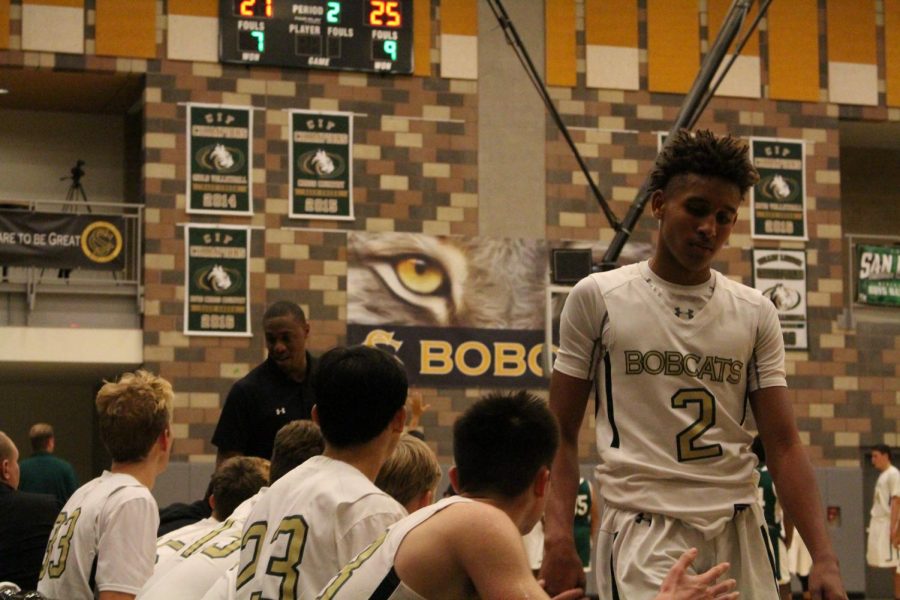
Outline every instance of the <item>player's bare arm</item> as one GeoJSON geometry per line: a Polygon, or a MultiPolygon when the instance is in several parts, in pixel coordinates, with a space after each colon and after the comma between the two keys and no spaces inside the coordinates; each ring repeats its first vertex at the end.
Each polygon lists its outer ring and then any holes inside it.
{"type": "Polygon", "coordinates": [[[545,551],[540,575],[545,581],[548,593],[557,594],[574,587],[585,587],[585,577],[581,561],[575,548],[573,526],[575,501],[579,477],[578,454],[578,438],[591,388],[591,382],[554,371],[551,378],[550,391],[550,408],[558,420],[560,428],[560,445],[551,468],[552,478],[545,513],[545,551]]]}
{"type": "Polygon", "coordinates": [[[111,591],[100,591],[98,598],[100,600],[134,600],[136,596],[134,594],[130,594],[121,592],[111,591]]]}
{"type": "Polygon", "coordinates": [[[893,496],[891,499],[891,530],[890,528],[891,536],[891,544],[895,547],[900,547],[900,496],[893,496]]]}
{"type": "Polygon", "coordinates": [[[767,387],[750,394],[751,405],[766,452],[767,462],[785,511],[790,517],[810,551],[814,563],[810,575],[810,589],[813,598],[828,600],[841,600],[847,598],[840,576],[837,559],[826,531],[822,502],[812,467],[798,434],[791,404],[785,387],[767,387]]]}

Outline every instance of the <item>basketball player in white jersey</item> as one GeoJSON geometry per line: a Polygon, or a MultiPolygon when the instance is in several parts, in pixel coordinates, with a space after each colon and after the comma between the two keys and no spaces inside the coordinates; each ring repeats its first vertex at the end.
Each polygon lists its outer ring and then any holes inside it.
{"type": "MultiPolygon", "coordinates": [[[[392,526],[337,573],[319,595],[320,600],[357,600],[376,597],[388,600],[458,600],[468,598],[501,598],[505,599],[548,598],[531,573],[521,538],[539,521],[549,484],[549,467],[559,440],[556,422],[543,401],[525,392],[513,394],[492,394],[470,407],[454,425],[454,465],[450,472],[451,481],[459,493],[420,510],[392,526]]],[[[700,577],[688,578],[682,572],[693,554],[688,554],[658,599],[735,598],[728,590],[735,582],[729,581],[707,587],[727,568],[723,565],[700,577]]],[[[574,589],[557,596],[557,600],[580,598],[584,590],[574,589]]]]}
{"type": "Polygon", "coordinates": [[[894,569],[894,598],[900,598],[900,549],[897,544],[900,540],[900,471],[891,464],[891,448],[883,443],[872,448],[871,463],[880,473],[875,486],[867,538],[867,564],[873,567],[894,569]]]}
{"type": "Polygon", "coordinates": [[[238,600],[260,597],[275,599],[312,599],[334,573],[392,524],[407,514],[405,509],[372,482],[396,446],[404,429],[407,380],[401,364],[389,354],[374,348],[356,346],[333,349],[321,357],[314,384],[317,402],[312,411],[313,420],[319,424],[325,441],[325,450],[322,456],[312,458],[283,477],[264,494],[245,521],[236,586],[238,600]]]}
{"type": "Polygon", "coordinates": [[[268,484],[270,476],[270,464],[268,460],[255,457],[235,456],[222,462],[212,475],[210,482],[210,504],[212,508],[211,517],[173,531],[157,539],[157,559],[153,574],[143,587],[138,597],[143,598],[148,589],[155,586],[162,579],[171,579],[166,575],[188,556],[192,555],[209,539],[215,536],[215,532],[226,530],[233,525],[232,513],[246,500],[258,493],[260,489],[268,484]]]}
{"type": "Polygon", "coordinates": [[[601,459],[597,469],[598,489],[603,503],[598,545],[597,578],[600,597],[647,598],[656,589],[683,547],[698,547],[697,568],[701,570],[720,560],[731,561],[742,599],[777,599],[777,591],[756,505],[755,459],[749,449],[752,436],[745,427],[748,411],[753,412],[784,507],[809,546],[815,562],[811,576],[813,598],[846,599],[835,555],[825,529],[823,512],[812,468],[799,438],[786,388],[783,343],[775,307],[757,291],[734,282],[709,267],[732,231],[744,194],[759,178],[741,141],[708,133],[680,131],[657,159],[648,187],[653,216],[660,221],[655,255],[648,261],[589,276],[577,284],[568,297],[561,319],[561,345],[551,381],[550,404],[562,427],[562,444],[553,465],[554,480],[545,521],[545,556],[542,571],[551,592],[583,583],[584,576],[572,539],[573,506],[578,477],[578,436],[591,389],[597,390],[596,444],[601,459]]]}
{"type": "MultiPolygon", "coordinates": [[[[197,600],[204,596],[231,567],[237,567],[241,538],[246,518],[269,487],[261,487],[258,492],[240,504],[220,524],[193,540],[169,559],[164,570],[158,568],[138,595],[138,600],[197,600]]],[[[213,477],[213,498],[221,485],[216,479],[234,480],[236,474],[228,471],[235,471],[240,464],[266,463],[266,472],[272,484],[306,460],[322,453],[325,446],[318,426],[307,420],[294,420],[283,427],[276,433],[270,471],[268,467],[269,462],[255,457],[233,457],[224,461],[213,477]]],[[[255,480],[248,472],[241,480],[255,480]]],[[[233,595],[233,579],[230,586],[233,595]]]]}
{"type": "Polygon", "coordinates": [[[434,453],[424,441],[408,433],[404,433],[394,451],[380,470],[374,482],[377,487],[387,493],[405,508],[409,514],[433,503],[435,488],[441,477],[441,468],[434,453]]]}
{"type": "Polygon", "coordinates": [[[100,437],[112,457],[111,469],[76,490],[59,515],[49,540],[38,584],[38,591],[48,598],[74,600],[128,600],[133,598],[153,572],[156,536],[159,520],[157,504],[150,492],[156,478],[167,467],[172,441],[170,427],[174,396],[171,385],[165,380],[145,371],[124,374],[116,383],[108,382],[99,391],[96,398],[100,437]]]}

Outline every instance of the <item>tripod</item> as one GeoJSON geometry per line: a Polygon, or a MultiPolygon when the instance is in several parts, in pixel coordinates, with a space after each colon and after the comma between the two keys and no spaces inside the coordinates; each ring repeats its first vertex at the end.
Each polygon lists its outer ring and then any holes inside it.
{"type": "MultiPolygon", "coordinates": [[[[82,168],[85,164],[84,160],[78,159],[75,165],[70,171],[71,175],[62,177],[61,176],[60,181],[69,180],[72,182],[67,192],[66,199],[66,203],[63,209],[64,213],[78,213],[78,208],[76,204],[79,200],[83,202],[88,213],[92,213],[91,207],[88,203],[88,199],[81,183],[81,178],[86,174],[82,168]]],[[[72,269],[59,269],[58,277],[64,279],[68,279],[72,269]]]]}

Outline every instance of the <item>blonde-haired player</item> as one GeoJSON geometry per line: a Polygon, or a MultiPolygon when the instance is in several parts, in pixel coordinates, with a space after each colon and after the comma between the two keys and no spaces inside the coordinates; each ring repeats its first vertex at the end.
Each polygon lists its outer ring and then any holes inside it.
{"type": "Polygon", "coordinates": [[[374,484],[395,499],[410,513],[431,504],[434,498],[435,487],[441,477],[441,468],[434,453],[423,440],[407,433],[402,436],[397,447],[379,472],[374,484]]]}
{"type": "Polygon", "coordinates": [[[57,519],[47,547],[38,584],[38,591],[48,598],[72,600],[127,600],[133,598],[153,572],[156,547],[156,533],[159,521],[157,504],[150,492],[157,477],[167,467],[172,442],[170,427],[174,395],[171,385],[165,379],[142,370],[122,375],[117,382],[107,382],[99,391],[96,398],[100,437],[112,458],[111,468],[77,490],[67,502],[57,519]]]}

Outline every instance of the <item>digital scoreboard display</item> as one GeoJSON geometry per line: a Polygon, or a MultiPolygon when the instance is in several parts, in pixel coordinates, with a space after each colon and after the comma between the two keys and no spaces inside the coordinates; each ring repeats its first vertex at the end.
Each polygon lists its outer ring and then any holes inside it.
{"type": "Polygon", "coordinates": [[[413,0],[219,0],[220,20],[219,53],[221,62],[295,68],[330,69],[408,74],[412,72],[413,38],[413,0]]]}

